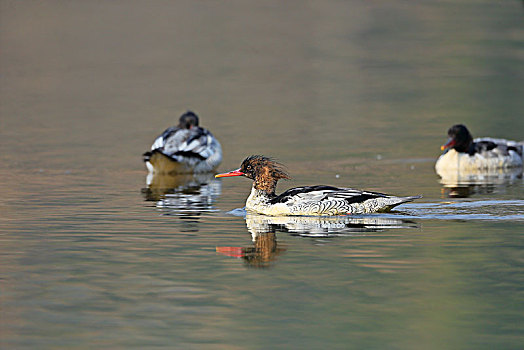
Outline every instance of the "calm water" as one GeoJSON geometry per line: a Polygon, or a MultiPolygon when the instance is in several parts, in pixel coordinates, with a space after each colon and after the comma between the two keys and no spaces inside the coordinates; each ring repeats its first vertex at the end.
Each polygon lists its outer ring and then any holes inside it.
{"type": "Polygon", "coordinates": [[[524,185],[521,174],[498,174],[469,184],[441,183],[432,168],[449,126],[457,122],[466,123],[475,135],[524,140],[524,25],[521,1],[463,1],[410,3],[397,1],[247,2],[48,1],[44,2],[0,1],[0,309],[0,347],[7,349],[177,348],[184,349],[354,348],[365,349],[521,349],[524,341],[524,185]],[[242,208],[252,183],[242,178],[216,180],[211,177],[157,178],[153,187],[146,187],[146,172],[140,157],[155,137],[190,107],[222,142],[225,156],[220,170],[235,169],[248,154],[266,154],[285,163],[294,180],[280,183],[279,191],[302,184],[333,184],[406,195],[422,194],[424,198],[387,214],[336,218],[273,218],[246,214],[242,208]]]}

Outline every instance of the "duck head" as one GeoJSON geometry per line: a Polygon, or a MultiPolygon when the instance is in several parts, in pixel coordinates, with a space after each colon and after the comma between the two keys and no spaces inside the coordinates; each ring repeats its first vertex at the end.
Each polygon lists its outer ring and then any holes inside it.
{"type": "Polygon", "coordinates": [[[246,158],[238,169],[225,173],[215,175],[215,177],[221,177],[244,176],[254,181],[253,185],[255,189],[264,191],[269,195],[275,195],[276,186],[279,179],[290,179],[289,175],[284,171],[281,164],[270,158],[260,155],[253,155],[246,158]]]}
{"type": "Polygon", "coordinates": [[[443,151],[450,148],[454,148],[458,152],[467,152],[470,148],[473,143],[473,139],[470,133],[466,127],[462,124],[458,124],[453,126],[448,130],[448,134],[449,138],[446,144],[441,146],[441,150],[443,151]]]}
{"type": "Polygon", "coordinates": [[[190,129],[199,125],[199,119],[197,115],[193,112],[192,111],[188,111],[182,115],[179,119],[179,123],[178,127],[182,129],[190,129]]]}

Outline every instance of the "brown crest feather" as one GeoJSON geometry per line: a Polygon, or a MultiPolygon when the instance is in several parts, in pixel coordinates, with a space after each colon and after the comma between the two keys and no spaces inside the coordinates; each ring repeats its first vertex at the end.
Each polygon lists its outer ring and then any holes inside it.
{"type": "Polygon", "coordinates": [[[256,189],[262,190],[269,194],[274,195],[277,183],[279,179],[290,179],[290,177],[283,168],[283,165],[271,158],[260,155],[253,155],[248,157],[242,162],[241,169],[246,174],[255,181],[254,185],[256,189]]]}

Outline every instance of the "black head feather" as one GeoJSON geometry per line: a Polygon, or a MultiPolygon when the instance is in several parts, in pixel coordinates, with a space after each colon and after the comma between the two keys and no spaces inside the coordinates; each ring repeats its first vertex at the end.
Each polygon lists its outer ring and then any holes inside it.
{"type": "Polygon", "coordinates": [[[473,144],[473,139],[469,131],[463,124],[458,124],[451,127],[448,131],[448,136],[455,141],[453,148],[458,152],[468,152],[473,144]]]}
{"type": "Polygon", "coordinates": [[[193,112],[192,111],[188,111],[182,115],[179,119],[179,123],[178,127],[184,129],[190,129],[191,127],[198,126],[199,124],[199,119],[197,115],[193,112]]]}

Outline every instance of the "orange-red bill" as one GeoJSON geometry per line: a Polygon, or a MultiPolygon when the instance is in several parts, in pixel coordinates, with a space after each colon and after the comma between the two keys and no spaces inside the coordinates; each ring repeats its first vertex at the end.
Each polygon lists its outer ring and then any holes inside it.
{"type": "Polygon", "coordinates": [[[244,173],[240,171],[240,168],[226,173],[217,174],[216,173],[215,178],[224,177],[240,176],[244,175],[244,173]]]}
{"type": "Polygon", "coordinates": [[[452,139],[449,139],[447,143],[441,146],[441,150],[444,151],[445,149],[453,147],[455,144],[455,140],[451,138],[452,139]]]}

